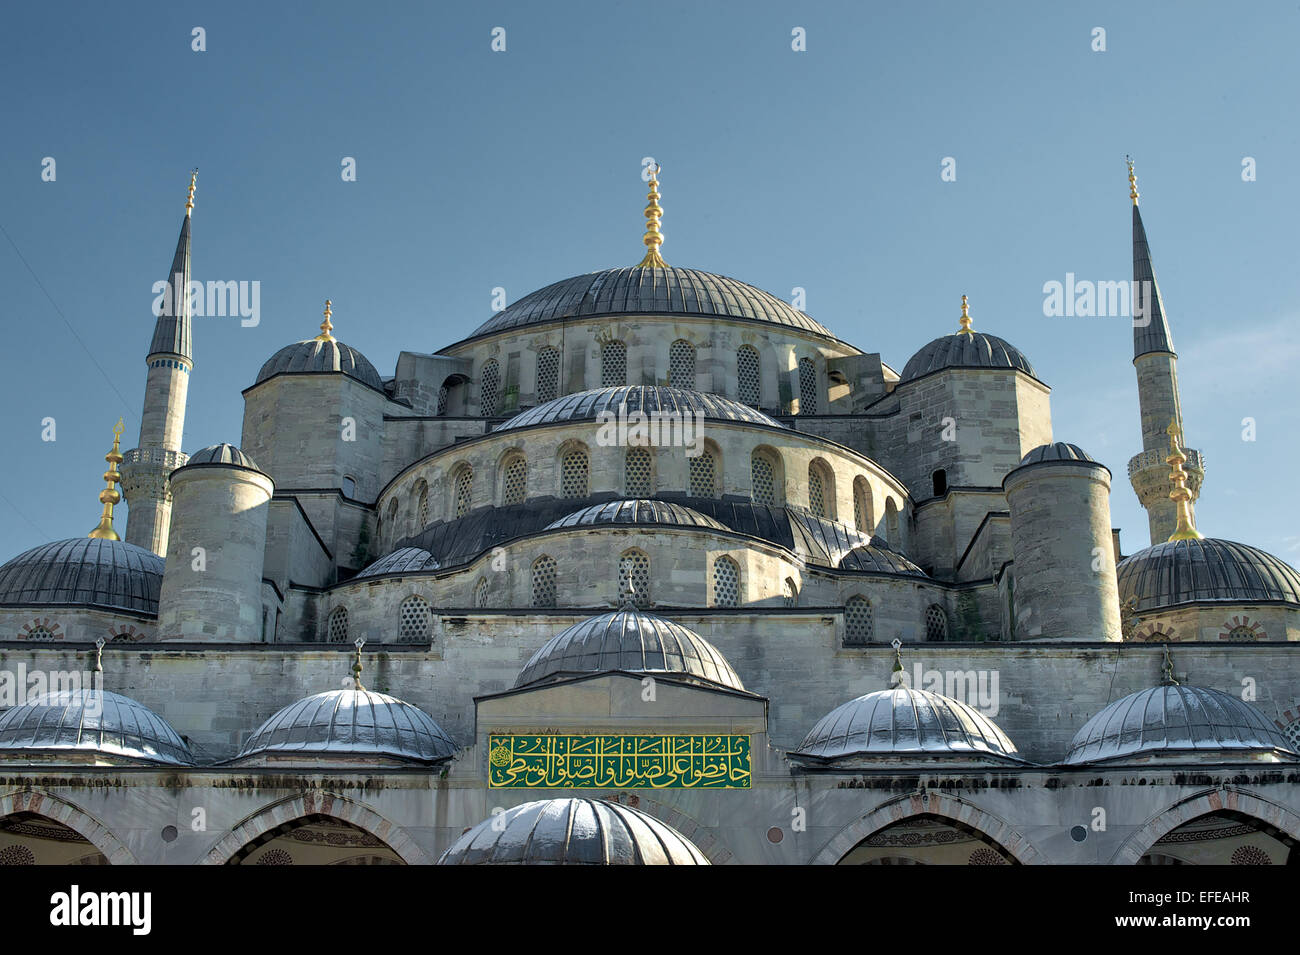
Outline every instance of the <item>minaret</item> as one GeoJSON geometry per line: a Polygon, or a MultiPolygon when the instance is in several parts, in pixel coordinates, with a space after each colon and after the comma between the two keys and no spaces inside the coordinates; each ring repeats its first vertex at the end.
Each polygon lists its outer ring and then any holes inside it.
{"type": "Polygon", "coordinates": [[[191,271],[191,217],[197,172],[191,176],[185,214],[146,362],[148,369],[138,446],[124,455],[122,488],[128,504],[126,541],[162,555],[166,554],[172,502],[168,477],[173,470],[186,464],[187,458],[181,451],[189,376],[193,365],[189,286],[191,271]]]}
{"type": "MultiPolygon", "coordinates": [[[[1182,435],[1182,420],[1177,377],[1177,359],[1162,299],[1155,276],[1148,242],[1138,205],[1139,198],[1133,164],[1128,161],[1130,196],[1132,203],[1134,354],[1133,362],[1137,375],[1144,450],[1129,461],[1129,476],[1137,496],[1148,514],[1151,545],[1167,542],[1178,526],[1177,508],[1170,495],[1174,488],[1166,458],[1171,427],[1182,435]]],[[[1204,478],[1204,463],[1199,451],[1184,448],[1186,459],[1186,490],[1190,495],[1189,502],[1196,501],[1204,478]]]]}

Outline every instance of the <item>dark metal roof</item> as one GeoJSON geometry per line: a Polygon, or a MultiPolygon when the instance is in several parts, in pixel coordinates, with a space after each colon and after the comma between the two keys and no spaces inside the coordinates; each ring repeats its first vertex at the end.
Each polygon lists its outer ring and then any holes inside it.
{"type": "Polygon", "coordinates": [[[402,547],[371,564],[354,576],[358,578],[396,573],[420,572],[440,569],[440,564],[428,551],[415,547],[402,547]]]}
{"type": "Polygon", "coordinates": [[[39,752],[45,753],[82,752],[161,764],[190,765],[194,761],[186,743],[165,720],[138,702],[112,692],[92,689],[55,691],[0,713],[0,751],[39,752]]]}
{"type": "Polygon", "coordinates": [[[1001,338],[978,332],[956,333],[933,340],[916,352],[905,365],[899,382],[905,382],[947,368],[983,368],[1016,369],[1036,378],[1034,370],[1026,357],[1017,349],[1001,338]]]}
{"type": "Polygon", "coordinates": [[[750,406],[716,395],[664,386],[619,386],[584,391],[564,396],[518,414],[495,429],[502,431],[549,423],[595,419],[602,411],[613,415],[639,413],[647,415],[694,415],[700,412],[708,419],[748,423],[785,429],[784,425],[750,406]]]}
{"type": "Polygon", "coordinates": [[[671,267],[666,269],[633,267],[609,269],[565,279],[524,296],[475,330],[471,338],[516,328],[569,318],[602,315],[642,314],[689,315],[755,320],[787,326],[829,338],[835,338],[827,328],[773,295],[735,279],[697,270],[671,267]]]}
{"type": "Polygon", "coordinates": [[[903,574],[923,577],[927,576],[923,570],[906,558],[873,539],[872,544],[857,546],[844,555],[838,562],[839,569],[879,573],[903,574]]]}
{"type": "Polygon", "coordinates": [[[83,538],[75,538],[41,545],[17,556],[0,567],[0,605],[50,605],[93,606],[105,609],[120,609],[156,616],[164,563],[163,558],[145,549],[125,542],[83,538]]]}
{"type": "Polygon", "coordinates": [[[157,317],[148,355],[165,354],[177,355],[192,360],[192,331],[189,301],[191,230],[191,221],[188,214],[183,220],[171,268],[166,278],[169,285],[169,294],[165,297],[162,313],[157,317]]]}
{"type": "Polygon", "coordinates": [[[676,503],[653,500],[615,500],[585,507],[547,525],[545,529],[586,526],[601,524],[664,524],[707,528],[718,530],[728,530],[720,522],[691,508],[676,503]]]}
{"type": "Polygon", "coordinates": [[[222,443],[209,446],[193,453],[187,461],[187,465],[203,465],[210,464],[235,466],[260,471],[261,470],[254,461],[237,447],[227,443],[222,443]]]}
{"type": "Polygon", "coordinates": [[[255,385],[281,373],[342,373],[380,391],[384,390],[382,380],[373,365],[358,351],[339,341],[322,342],[316,339],[308,339],[283,347],[264,363],[257,376],[255,385]]]}
{"type": "Polygon", "coordinates": [[[1138,612],[1188,603],[1208,601],[1238,602],[1279,601],[1300,605],[1300,572],[1282,560],[1254,547],[1225,540],[1204,538],[1195,540],[1165,542],[1137,552],[1119,563],[1116,570],[1121,603],[1133,599],[1138,612]]]}
{"type": "Polygon", "coordinates": [[[1143,326],[1134,323],[1134,359],[1146,353],[1161,352],[1174,353],[1174,347],[1161,296],[1156,280],[1148,241],[1138,206],[1134,205],[1132,212],[1134,298],[1141,296],[1140,301],[1148,308],[1143,320],[1149,319],[1143,326]],[[1149,297],[1143,290],[1148,288],[1150,292],[1149,297]]]}
{"type": "Polygon", "coordinates": [[[1062,442],[1040,445],[1028,452],[1020,461],[1020,466],[1055,461],[1076,461],[1086,463],[1097,463],[1089,455],[1076,445],[1062,442]]]}

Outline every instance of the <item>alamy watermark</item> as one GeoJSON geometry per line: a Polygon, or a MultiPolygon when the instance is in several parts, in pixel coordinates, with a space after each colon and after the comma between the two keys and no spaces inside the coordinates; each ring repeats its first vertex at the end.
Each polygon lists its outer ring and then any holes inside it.
{"type": "Polygon", "coordinates": [[[604,447],[626,446],[631,447],[683,447],[687,458],[699,457],[704,451],[705,414],[701,411],[690,413],[679,411],[629,411],[624,403],[614,411],[602,411],[597,414],[597,445],[604,447]]]}
{"type": "MultiPolygon", "coordinates": [[[[102,673],[87,671],[52,671],[40,669],[29,670],[24,662],[18,662],[14,670],[0,669],[0,709],[24,705],[50,693],[74,693],[84,690],[102,690],[102,673]]],[[[85,698],[84,705],[88,715],[96,715],[102,704],[102,697],[98,692],[85,698]]]]}
{"type": "MultiPolygon", "coordinates": [[[[256,327],[260,322],[260,280],[222,281],[210,280],[205,283],[192,279],[188,284],[190,317],[241,317],[241,327],[256,327]]],[[[153,284],[152,291],[156,297],[153,302],[153,314],[158,317],[175,315],[178,296],[176,290],[185,286],[184,276],[178,273],[172,276],[171,281],[159,280],[153,284]]]]}
{"type": "Polygon", "coordinates": [[[1106,281],[1077,280],[1074,272],[1067,272],[1064,282],[1053,280],[1044,283],[1042,290],[1044,295],[1043,312],[1045,317],[1132,317],[1134,327],[1147,327],[1151,321],[1152,282],[1145,280],[1139,282],[1126,280],[1106,281]]]}

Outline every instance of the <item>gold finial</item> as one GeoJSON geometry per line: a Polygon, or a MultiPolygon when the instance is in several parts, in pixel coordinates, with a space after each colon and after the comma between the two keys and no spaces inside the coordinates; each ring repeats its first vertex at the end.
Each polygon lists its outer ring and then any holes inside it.
{"type": "Polygon", "coordinates": [[[662,216],[662,210],[659,204],[658,176],[662,166],[656,162],[651,172],[649,182],[648,204],[644,213],[647,223],[647,230],[642,239],[648,250],[637,268],[668,268],[667,264],[660,255],[659,250],[663,242],[663,236],[660,230],[659,220],[662,216]]]}
{"type": "Polygon", "coordinates": [[[1165,644],[1163,648],[1162,675],[1162,685],[1174,686],[1179,685],[1173,674],[1173,665],[1168,646],[1165,644]]]}
{"type": "Polygon", "coordinates": [[[361,656],[362,648],[365,644],[365,640],[361,638],[357,638],[354,642],[355,652],[355,658],[351,670],[354,682],[354,689],[359,691],[364,689],[361,680],[361,673],[363,669],[361,661],[361,656]]]}
{"type": "Polygon", "coordinates": [[[1133,163],[1130,157],[1126,156],[1126,160],[1128,168],[1128,178],[1130,186],[1130,197],[1134,206],[1138,206],[1139,195],[1136,185],[1136,178],[1133,163]]]}
{"type": "Polygon", "coordinates": [[[968,312],[968,300],[967,295],[962,294],[961,315],[959,321],[961,326],[957,334],[973,335],[972,322],[968,312]]]}
{"type": "Polygon", "coordinates": [[[328,342],[336,341],[331,331],[333,327],[331,322],[332,310],[331,300],[326,300],[325,307],[323,312],[324,320],[320,325],[321,333],[315,337],[315,341],[328,342]]]}
{"type": "Polygon", "coordinates": [[[1193,511],[1191,502],[1192,493],[1186,486],[1187,475],[1182,466],[1188,459],[1180,447],[1182,434],[1176,420],[1172,420],[1166,431],[1170,436],[1171,450],[1165,461],[1171,466],[1170,478],[1174,485],[1168,497],[1175,502],[1177,509],[1177,526],[1169,541],[1202,539],[1202,535],[1195,528],[1193,511]]]}
{"type": "Polygon", "coordinates": [[[108,486],[99,494],[99,500],[104,505],[101,518],[97,527],[88,534],[89,538],[107,540],[121,540],[113,526],[113,506],[121,501],[121,496],[114,485],[121,481],[121,475],[116,468],[124,459],[119,450],[121,436],[124,430],[123,422],[121,417],[113,430],[114,438],[112,450],[104,457],[111,467],[103,474],[108,486]]]}
{"type": "Polygon", "coordinates": [[[895,652],[895,660],[891,672],[888,687],[889,689],[905,687],[904,668],[901,659],[901,640],[897,638],[890,642],[895,652]]]}
{"type": "Polygon", "coordinates": [[[191,178],[186,206],[186,217],[190,217],[194,203],[194,196],[196,185],[197,173],[197,169],[193,169],[191,178]]]}

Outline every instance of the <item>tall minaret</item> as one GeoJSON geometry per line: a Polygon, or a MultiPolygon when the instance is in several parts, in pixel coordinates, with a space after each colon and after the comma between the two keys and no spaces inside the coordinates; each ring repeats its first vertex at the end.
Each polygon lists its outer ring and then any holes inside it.
{"type": "Polygon", "coordinates": [[[184,218],[146,362],[148,370],[138,447],[125,453],[121,481],[128,505],[126,541],[165,556],[166,552],[172,504],[168,476],[175,469],[186,464],[187,457],[181,450],[189,377],[192,367],[192,338],[189,287],[191,270],[191,218],[197,173],[192,175],[184,218]]]}
{"type": "MultiPolygon", "coordinates": [[[[1138,206],[1139,196],[1132,161],[1128,162],[1132,218],[1133,266],[1134,364],[1137,376],[1144,450],[1129,461],[1129,476],[1137,496],[1148,514],[1151,545],[1167,542],[1178,527],[1178,507],[1170,496],[1174,488],[1167,459],[1171,429],[1181,436],[1183,427],[1177,376],[1177,359],[1159,288],[1155,277],[1149,245],[1138,206]]],[[[1204,477],[1204,463],[1199,451],[1184,447],[1186,484],[1191,503],[1197,499],[1204,477]]]]}

